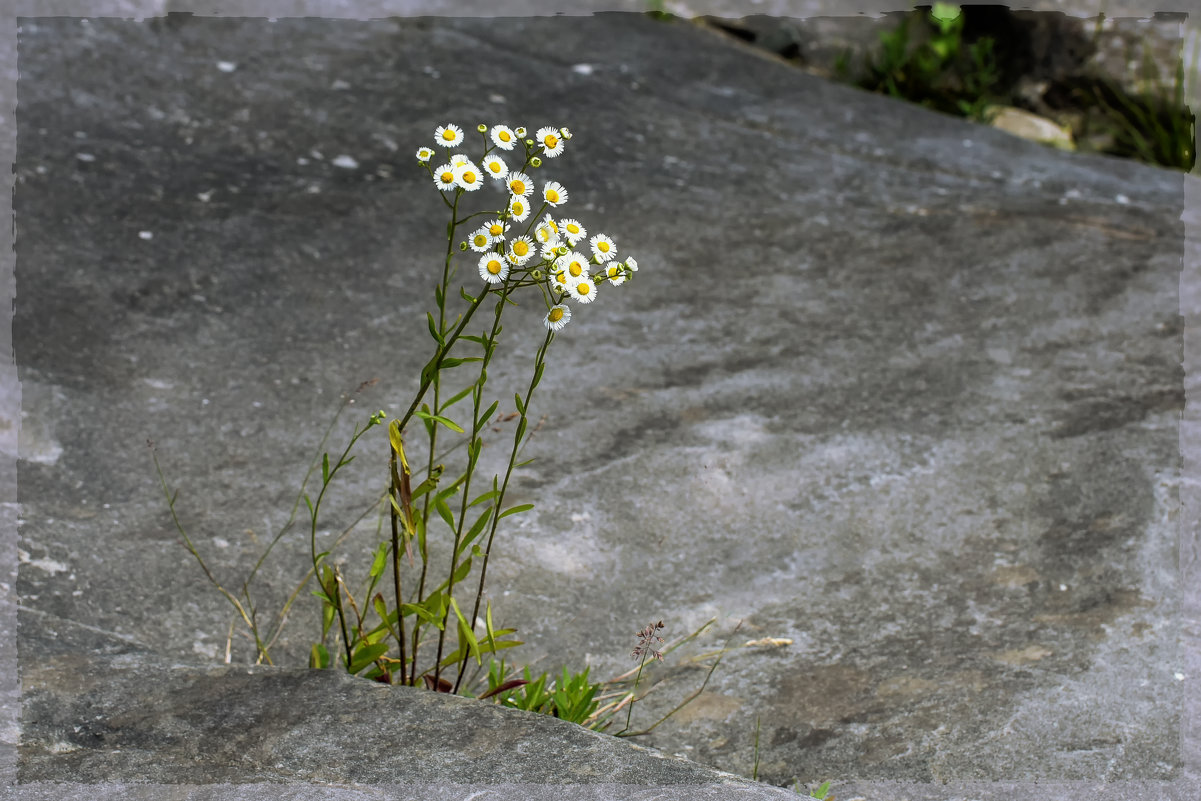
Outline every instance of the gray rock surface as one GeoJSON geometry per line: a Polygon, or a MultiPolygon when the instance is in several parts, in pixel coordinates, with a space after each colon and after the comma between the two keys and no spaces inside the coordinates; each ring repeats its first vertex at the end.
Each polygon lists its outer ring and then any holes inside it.
{"type": "MultiPolygon", "coordinates": [[[[627,669],[633,630],[660,617],[679,635],[718,615],[724,633],[744,621],[707,692],[644,742],[723,770],[749,773],[758,719],[762,777],[773,783],[839,778],[839,797],[999,797],[1037,779],[1052,797],[1189,797],[1187,698],[1201,668],[1183,648],[1195,635],[1180,579],[1182,357],[1180,175],[1108,159],[1066,155],[993,131],[815,80],[686,24],[610,15],[569,19],[326,21],[315,20],[25,21],[21,41],[15,342],[23,397],[19,470],[22,711],[21,781],[194,782],[293,779],[383,783],[427,780],[350,763],[331,775],[291,732],[324,719],[351,745],[377,724],[285,711],[263,749],[225,750],[242,719],[199,712],[224,697],[258,724],[296,692],[318,704],[319,687],[336,686],[335,705],[441,706],[434,722],[477,715],[515,745],[536,725],[569,771],[572,753],[591,753],[595,779],[649,785],[728,780],[545,720],[327,674],[219,666],[230,614],[179,546],[143,443],[153,437],[194,534],[217,572],[233,584],[282,521],[339,393],[379,376],[359,405],[392,410],[407,399],[426,354],[423,321],[443,214],[410,154],[441,123],[501,119],[572,126],[572,151],[553,167],[589,228],[608,231],[643,264],[637,283],[608,291],[557,339],[538,407],[547,415],[513,499],[539,504],[511,528],[490,586],[499,617],[521,628],[524,658],[612,675],[627,669]],[[170,715],[113,712],[136,694],[170,715]],[[101,722],[82,729],[87,704],[101,704],[101,722]],[[132,744],[115,755],[92,732],[132,744]],[[741,644],[770,637],[792,641],[776,648],[741,644]]],[[[304,572],[305,542],[286,537],[259,585],[268,615],[304,572]]],[[[650,721],[700,682],[702,670],[682,659],[652,674],[658,688],[639,710],[650,721]]],[[[368,454],[330,509],[330,528],[358,513],[380,484],[368,454]]],[[[277,663],[304,661],[314,609],[297,610],[277,650],[277,663]]],[[[491,373],[502,391],[524,378],[530,353],[504,353],[491,373]]],[[[517,312],[506,327],[514,342],[531,341],[541,324],[517,312]]],[[[374,525],[349,540],[347,566],[373,545],[374,525]]],[[[235,664],[251,653],[235,638],[235,664]]]]}

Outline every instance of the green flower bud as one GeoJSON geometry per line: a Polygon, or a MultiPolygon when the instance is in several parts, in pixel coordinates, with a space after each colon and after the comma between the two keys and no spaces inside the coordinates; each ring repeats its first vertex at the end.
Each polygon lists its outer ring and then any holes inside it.
{"type": "Polygon", "coordinates": [[[468,250],[468,244],[465,241],[461,242],[459,247],[460,251],[464,251],[464,252],[468,250]]]}
{"type": "Polygon", "coordinates": [[[535,142],[531,139],[526,139],[524,143],[528,146],[533,146],[535,142]]]}
{"type": "Polygon", "coordinates": [[[482,123],[477,126],[477,128],[478,132],[482,134],[487,132],[487,126],[482,123]]]}
{"type": "Polygon", "coordinates": [[[530,275],[533,280],[538,281],[542,279],[543,275],[540,270],[535,269],[531,271],[530,275]]]}
{"type": "Polygon", "coordinates": [[[531,161],[531,166],[536,168],[541,166],[542,162],[539,157],[534,157],[531,161]]]}

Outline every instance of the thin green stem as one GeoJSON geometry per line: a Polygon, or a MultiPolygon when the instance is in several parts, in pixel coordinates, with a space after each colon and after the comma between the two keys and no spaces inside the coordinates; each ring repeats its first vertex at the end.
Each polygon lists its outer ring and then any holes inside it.
{"type": "MultiPolygon", "coordinates": [[[[489,559],[502,508],[502,503],[514,469],[517,455],[527,428],[529,405],[534,390],[541,379],[547,350],[554,337],[553,331],[548,330],[543,342],[537,353],[534,372],[522,402],[522,411],[515,432],[511,451],[503,482],[494,501],[493,514],[486,546],[483,550],[483,558],[480,577],[473,610],[470,620],[472,627],[478,616],[484,590],[489,559]]],[[[465,651],[460,662],[455,691],[461,683],[466,664],[467,655],[465,651]]]]}

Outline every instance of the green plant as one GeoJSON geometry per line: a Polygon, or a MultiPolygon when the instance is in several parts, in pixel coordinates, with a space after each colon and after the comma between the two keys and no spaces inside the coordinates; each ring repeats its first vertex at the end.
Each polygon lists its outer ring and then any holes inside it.
{"type": "MultiPolygon", "coordinates": [[[[994,39],[985,36],[966,46],[963,40],[964,17],[961,9],[955,4],[936,3],[925,16],[910,14],[903,17],[895,29],[879,33],[881,51],[867,62],[866,73],[856,84],[861,88],[921,104],[939,111],[985,120],[1001,78],[994,51],[994,39]],[[915,45],[911,43],[911,24],[926,25],[927,40],[915,45]]],[[[845,77],[849,60],[843,57],[836,64],[836,72],[845,77]]]]}
{"type": "MultiPolygon", "coordinates": [[[[545,127],[528,137],[524,128],[478,125],[483,147],[479,166],[465,154],[452,152],[465,143],[462,128],[446,124],[435,131],[435,148],[421,147],[417,155],[449,213],[441,277],[434,287],[435,310],[425,316],[434,351],[421,370],[419,386],[405,412],[388,422],[385,411],[373,413],[334,460],[324,451],[307,473],[286,531],[303,499],[309,514],[310,569],[277,617],[274,630],[263,632],[251,591],[254,576],[284,531],[274,537],[237,594],[227,590],[208,567],[176,514],[177,491],[170,491],[155,453],[154,461],[173,520],[188,549],[214,585],[234,607],[254,644],[256,662],[271,662],[270,652],[293,601],[314,576],[321,603],[321,636],[310,648],[311,667],[340,669],[380,681],[459,692],[469,663],[521,643],[509,637],[516,629],[495,627],[492,606],[485,594],[487,570],[502,519],[532,509],[531,503],[503,506],[521,450],[530,437],[530,403],[545,371],[548,348],[573,315],[565,300],[591,304],[599,287],[624,285],[639,268],[635,259],[617,260],[614,240],[601,232],[590,238],[578,220],[552,216],[568,199],[568,190],[555,181],[545,181],[536,200],[531,173],[562,152],[571,135],[567,128],[545,127]],[[350,452],[368,430],[387,427],[387,488],[371,509],[383,500],[390,531],[379,537],[361,590],[352,590],[350,580],[330,557],[349,531],[332,538],[320,533],[323,505],[338,474],[355,458],[350,452]],[[494,425],[501,401],[487,396],[488,369],[499,345],[504,311],[526,295],[542,300],[545,335],[536,348],[530,380],[513,398],[515,425],[505,470],[482,489],[475,481],[486,430],[494,425]],[[463,207],[490,178],[504,189],[501,204],[469,213],[463,207]],[[407,426],[417,420],[425,435],[425,446],[415,462],[406,449],[407,426]],[[457,256],[470,250],[474,279],[459,282],[457,256]],[[484,305],[492,306],[491,321],[476,332],[468,327],[484,305]],[[320,463],[321,484],[314,497],[305,489],[320,463]],[[453,447],[439,453],[443,431],[460,437],[453,447]],[[436,148],[445,149],[447,162],[435,168],[431,162],[436,148]],[[474,371],[452,391],[447,385],[469,369],[474,371]],[[461,447],[466,455],[449,459],[461,447]]],[[[594,710],[595,691],[584,674],[564,674],[551,698],[560,715],[584,719],[594,710]]]]}
{"type": "MultiPolygon", "coordinates": [[[[1097,77],[1073,88],[1073,94],[1080,104],[1099,109],[1099,120],[1084,115],[1079,136],[1086,136],[1094,125],[1109,134],[1110,144],[1100,149],[1106,153],[1189,172],[1196,162],[1195,132],[1195,114],[1185,102],[1186,90],[1184,58],[1178,59],[1171,88],[1164,88],[1149,47],[1145,47],[1141,91],[1130,93],[1112,79],[1097,77]]],[[[1197,77],[1197,50],[1195,46],[1193,56],[1194,69],[1189,78],[1194,84],[1197,77]]]]}
{"type": "MultiPolygon", "coordinates": [[[[832,782],[827,780],[819,786],[811,791],[807,792],[807,798],[814,799],[818,801],[834,801],[834,796],[829,796],[828,793],[832,782]]],[[[797,794],[803,793],[799,781],[795,781],[793,790],[797,794]]]]}

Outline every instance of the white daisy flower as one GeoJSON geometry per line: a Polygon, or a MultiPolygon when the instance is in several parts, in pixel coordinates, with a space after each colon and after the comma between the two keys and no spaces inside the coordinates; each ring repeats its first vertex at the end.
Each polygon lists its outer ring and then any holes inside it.
{"type": "Polygon", "coordinates": [[[562,185],[557,182],[551,181],[546,184],[543,191],[543,196],[547,203],[553,207],[558,206],[567,201],[568,197],[568,192],[562,185]]]}
{"type": "Polygon", "coordinates": [[[533,243],[528,236],[523,236],[511,241],[508,246],[507,256],[510,262],[517,265],[524,265],[534,254],[534,250],[533,243]]]}
{"type": "Polygon", "coordinates": [[[477,191],[483,184],[483,175],[477,166],[469,161],[456,167],[455,166],[456,184],[467,191],[477,191]]]}
{"type": "Polygon", "coordinates": [[[498,253],[486,253],[479,259],[479,273],[482,279],[492,284],[502,284],[509,275],[509,264],[498,253]]]}
{"type": "Polygon", "coordinates": [[[517,142],[519,135],[505,125],[495,125],[491,130],[490,136],[495,144],[502,149],[507,150],[511,150],[517,142]]]}
{"type": "Polygon", "coordinates": [[[499,218],[486,223],[483,227],[493,241],[504,239],[504,237],[510,226],[499,218]]]}
{"type": "Polygon", "coordinates": [[[559,244],[559,235],[553,223],[545,220],[535,228],[535,238],[541,244],[548,246],[552,249],[559,244]]]}
{"type": "Polygon", "coordinates": [[[560,129],[551,127],[543,127],[537,131],[535,138],[544,148],[544,154],[548,157],[554,157],[563,152],[564,146],[564,141],[560,135],[560,129]]]}
{"type": "Polygon", "coordinates": [[[566,292],[571,279],[566,272],[561,271],[553,273],[550,277],[551,285],[557,292],[562,293],[566,292]]]}
{"type": "Polygon", "coordinates": [[[616,246],[611,238],[602,233],[594,236],[589,240],[592,251],[598,263],[603,263],[613,259],[616,254],[616,246]]]}
{"type": "Polygon", "coordinates": [[[562,232],[569,244],[573,247],[583,238],[587,235],[586,229],[575,219],[565,219],[559,222],[562,232]]]}
{"type": "Polygon", "coordinates": [[[514,195],[525,197],[529,196],[533,190],[533,184],[529,176],[521,172],[511,172],[507,178],[507,186],[510,192],[514,195]]]}
{"type": "Polygon", "coordinates": [[[510,215],[513,220],[520,222],[524,221],[528,216],[530,212],[529,205],[522,196],[513,195],[510,199],[510,203],[508,209],[510,215]]]}
{"type": "Polygon", "coordinates": [[[448,163],[439,167],[433,171],[434,184],[441,190],[446,191],[456,189],[456,175],[455,168],[452,164],[448,163]]]}
{"type": "Polygon", "coordinates": [[[493,240],[488,227],[481,227],[472,234],[468,244],[475,252],[485,252],[492,245],[493,240]]]}
{"type": "Polygon", "coordinates": [[[590,303],[595,299],[596,293],[596,286],[588,276],[580,276],[582,277],[569,279],[567,286],[567,293],[575,300],[582,303],[590,303]]]}
{"type": "Polygon", "coordinates": [[[552,307],[544,318],[544,324],[549,330],[556,331],[560,330],[571,320],[571,311],[568,306],[559,304],[552,307]]]}
{"type": "Polygon", "coordinates": [[[619,263],[613,262],[606,265],[602,271],[602,275],[609,280],[612,285],[618,286],[625,282],[626,275],[622,265],[619,263]]]}
{"type": "Polygon", "coordinates": [[[416,155],[417,160],[422,163],[427,163],[432,158],[434,151],[427,147],[418,148],[416,155]]]}
{"type": "Polygon", "coordinates": [[[540,254],[543,260],[552,264],[559,254],[557,251],[557,246],[551,243],[544,243],[540,249],[540,254]]]}
{"type": "Polygon", "coordinates": [[[625,260],[625,263],[630,272],[638,272],[638,265],[636,261],[633,257],[630,257],[625,260]]]}
{"type": "Polygon", "coordinates": [[[577,278],[588,275],[587,266],[587,261],[580,255],[573,252],[565,255],[556,260],[555,264],[556,270],[564,272],[571,278],[577,278]]]}
{"type": "Polygon", "coordinates": [[[465,164],[470,163],[470,159],[465,155],[456,153],[451,156],[450,164],[457,167],[465,164]]]}
{"type": "Polygon", "coordinates": [[[484,172],[494,179],[502,179],[506,177],[508,173],[508,168],[504,161],[500,158],[494,155],[488,155],[483,160],[484,172]]]}
{"type": "Polygon", "coordinates": [[[451,148],[460,144],[463,140],[463,133],[461,128],[452,124],[438,127],[435,135],[437,144],[447,148],[451,148]]]}
{"type": "Polygon", "coordinates": [[[523,127],[518,127],[515,132],[518,137],[524,137],[526,134],[526,129],[523,127]]]}
{"type": "Polygon", "coordinates": [[[572,137],[572,135],[567,127],[561,127],[560,130],[561,137],[566,140],[570,140],[572,137]]]}

